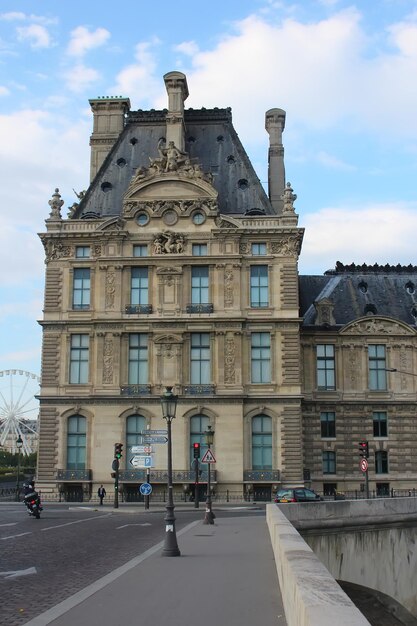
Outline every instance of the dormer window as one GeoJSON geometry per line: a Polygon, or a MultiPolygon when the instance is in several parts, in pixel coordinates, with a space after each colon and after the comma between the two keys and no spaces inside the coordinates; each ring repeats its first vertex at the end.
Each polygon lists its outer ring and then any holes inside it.
{"type": "Polygon", "coordinates": [[[366,282],[365,281],[361,281],[358,286],[359,290],[363,293],[367,293],[368,289],[368,286],[366,282]]]}
{"type": "Polygon", "coordinates": [[[415,291],[414,282],[413,284],[410,280],[405,286],[407,293],[411,295],[415,293],[415,291]]]}

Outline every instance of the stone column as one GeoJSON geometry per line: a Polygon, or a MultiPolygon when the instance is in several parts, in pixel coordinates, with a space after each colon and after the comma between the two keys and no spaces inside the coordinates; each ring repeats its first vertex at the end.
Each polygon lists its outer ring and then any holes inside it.
{"type": "Polygon", "coordinates": [[[270,144],[268,156],[268,188],[269,196],[272,206],[279,214],[282,212],[283,204],[281,196],[284,192],[285,186],[284,149],[282,142],[282,133],[285,127],[285,121],[286,113],[281,109],[275,108],[267,111],[265,115],[265,127],[270,137],[270,144]]]}

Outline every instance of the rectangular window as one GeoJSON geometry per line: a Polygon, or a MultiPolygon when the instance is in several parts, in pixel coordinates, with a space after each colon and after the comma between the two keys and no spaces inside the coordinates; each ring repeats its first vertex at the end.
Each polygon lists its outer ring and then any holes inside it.
{"type": "Polygon", "coordinates": [[[89,258],[90,256],[90,247],[88,246],[77,246],[76,249],[76,255],[75,253],[76,258],[89,258]]]}
{"type": "Polygon", "coordinates": [[[90,309],[90,268],[75,268],[73,275],[73,309],[82,310],[90,309]]]}
{"type": "Polygon", "coordinates": [[[250,303],[251,307],[259,308],[260,307],[266,307],[269,305],[268,284],[268,266],[264,265],[255,265],[250,267],[250,303]]]}
{"type": "Polygon", "coordinates": [[[271,380],[271,348],[270,333],[265,332],[251,333],[251,383],[269,383],[271,380]]]}
{"type": "Polygon", "coordinates": [[[195,256],[206,256],[207,254],[207,244],[192,244],[192,255],[195,256]]]}
{"type": "Polygon", "coordinates": [[[148,383],[148,335],[145,333],[137,333],[135,334],[129,334],[129,350],[128,373],[128,383],[134,385],[148,383]]]}
{"type": "Polygon", "coordinates": [[[388,437],[387,428],[387,412],[373,412],[373,431],[374,437],[388,437]]]}
{"type": "Polygon", "coordinates": [[[191,384],[210,384],[211,377],[210,366],[210,337],[209,333],[191,333],[191,371],[190,380],[191,384]]]}
{"type": "Polygon", "coordinates": [[[251,246],[251,251],[253,256],[262,256],[267,254],[267,252],[266,243],[252,243],[251,246]]]}
{"type": "Polygon", "coordinates": [[[369,390],[387,390],[386,364],[386,354],[385,345],[368,345],[368,352],[369,374],[369,390]]]}
{"type": "Polygon", "coordinates": [[[388,452],[386,451],[379,451],[375,452],[375,473],[378,474],[387,474],[388,472],[388,452]]]}
{"type": "Polygon", "coordinates": [[[253,417],[252,422],[252,469],[257,470],[263,470],[272,469],[272,421],[270,417],[263,415],[253,417]]]}
{"type": "Polygon", "coordinates": [[[317,359],[317,386],[319,390],[335,390],[335,356],[334,345],[326,344],[322,345],[317,345],[316,351],[317,359]]]}
{"type": "Polygon", "coordinates": [[[133,267],[131,270],[131,305],[148,305],[148,267],[133,267]]]}
{"type": "Polygon", "coordinates": [[[322,460],[323,474],[336,474],[336,453],[332,451],[322,451],[322,460]]]}
{"type": "Polygon", "coordinates": [[[335,425],[335,412],[320,412],[321,432],[321,438],[336,438],[335,425]]]}
{"type": "Polygon", "coordinates": [[[141,245],[134,245],[133,248],[133,256],[136,257],[144,257],[148,256],[148,246],[144,244],[139,244],[141,245]]]}
{"type": "Polygon", "coordinates": [[[89,355],[89,334],[71,334],[70,353],[70,365],[69,382],[72,384],[84,384],[88,383],[89,355]]]}
{"type": "Polygon", "coordinates": [[[209,301],[209,268],[206,266],[196,266],[191,268],[191,304],[207,304],[209,301]]]}

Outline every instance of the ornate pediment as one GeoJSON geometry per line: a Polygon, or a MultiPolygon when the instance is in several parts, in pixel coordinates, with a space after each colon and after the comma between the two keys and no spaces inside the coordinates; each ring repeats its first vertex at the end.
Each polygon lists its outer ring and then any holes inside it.
{"type": "Polygon", "coordinates": [[[183,337],[179,335],[169,334],[163,334],[165,335],[160,335],[155,337],[154,339],[154,343],[157,344],[182,344],[183,342],[183,337]]]}
{"type": "Polygon", "coordinates": [[[103,222],[98,225],[97,230],[99,231],[109,231],[107,230],[116,231],[121,231],[124,227],[124,220],[118,216],[114,216],[116,217],[111,217],[107,219],[103,222]]]}
{"type": "Polygon", "coordinates": [[[238,220],[222,215],[220,215],[215,221],[217,227],[221,229],[235,229],[240,227],[241,225],[238,220]]]}
{"type": "Polygon", "coordinates": [[[364,317],[347,324],[340,332],[341,335],[392,335],[415,335],[416,331],[408,325],[395,319],[378,316],[364,317]]]}

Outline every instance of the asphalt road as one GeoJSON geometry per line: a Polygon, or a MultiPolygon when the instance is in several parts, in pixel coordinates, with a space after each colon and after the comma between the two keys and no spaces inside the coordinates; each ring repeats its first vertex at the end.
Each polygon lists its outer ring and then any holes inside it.
{"type": "MultiPolygon", "coordinates": [[[[22,503],[0,503],[0,626],[21,626],[37,615],[60,602],[163,540],[165,533],[164,510],[144,511],[143,506],[131,512],[124,511],[122,506],[116,513],[113,508],[62,504],[45,504],[40,521],[28,516],[22,503]]],[[[178,530],[192,521],[204,517],[204,507],[197,509],[176,510],[176,526],[178,530]]],[[[216,509],[216,516],[248,515],[248,508],[227,507],[223,510],[216,509]]],[[[251,510],[252,515],[264,515],[264,510],[251,510]]]]}

